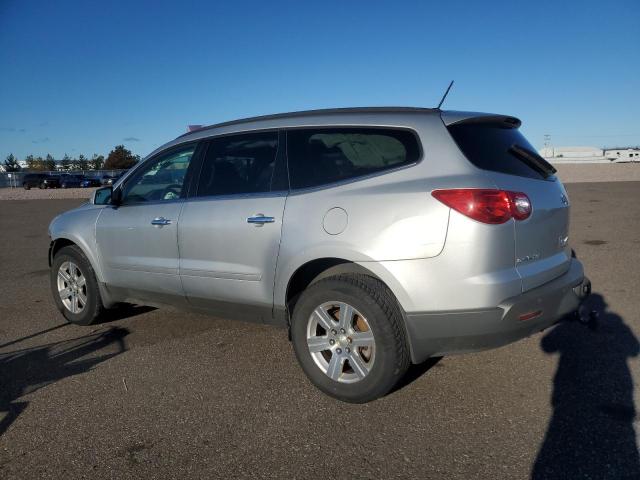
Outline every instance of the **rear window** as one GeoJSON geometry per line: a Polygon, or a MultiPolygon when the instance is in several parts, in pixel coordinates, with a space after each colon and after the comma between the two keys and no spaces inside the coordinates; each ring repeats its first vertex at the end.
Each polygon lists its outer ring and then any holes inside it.
{"type": "Polygon", "coordinates": [[[471,163],[482,169],[508,174],[538,179],[544,178],[544,176],[524,162],[513,153],[512,146],[520,147],[535,152],[536,151],[517,128],[509,128],[501,124],[483,123],[459,123],[448,126],[449,131],[460,149],[471,163]]]}
{"type": "Polygon", "coordinates": [[[330,128],[296,129],[287,132],[287,151],[290,175],[291,187],[295,189],[314,187],[363,176],[411,164],[419,160],[420,150],[416,135],[409,131],[397,129],[329,127],[330,128]]]}
{"type": "Polygon", "coordinates": [[[200,175],[196,196],[208,196],[262,193],[271,191],[277,155],[278,143],[278,131],[242,134],[218,137],[213,139],[209,144],[200,175]]]}

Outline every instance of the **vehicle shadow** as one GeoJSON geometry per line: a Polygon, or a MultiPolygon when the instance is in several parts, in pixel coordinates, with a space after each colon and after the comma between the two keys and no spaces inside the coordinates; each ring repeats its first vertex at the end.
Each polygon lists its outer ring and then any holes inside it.
{"type": "Polygon", "coordinates": [[[154,307],[141,305],[127,304],[121,304],[116,307],[108,309],[103,312],[99,318],[97,324],[102,324],[120,320],[126,319],[152,311],[157,309],[154,307]]]}
{"type": "Polygon", "coordinates": [[[28,402],[18,400],[23,396],[64,378],[87,372],[97,365],[126,351],[124,337],[130,333],[128,329],[117,327],[112,327],[96,333],[72,339],[0,354],[0,414],[5,414],[0,420],[0,437],[28,406],[28,402]],[[108,353],[98,353],[109,346],[108,353]]]}
{"type": "Polygon", "coordinates": [[[594,294],[588,299],[586,306],[591,310],[596,310],[600,315],[598,324],[589,328],[575,321],[562,322],[541,339],[541,349],[548,354],[558,353],[560,357],[554,381],[554,389],[552,397],[553,413],[545,438],[532,469],[532,479],[609,478],[640,478],[640,461],[633,422],[636,414],[633,396],[634,392],[632,375],[627,363],[628,357],[637,357],[640,347],[638,340],[620,316],[606,309],[607,305],[602,295],[594,294]]]}
{"type": "Polygon", "coordinates": [[[389,394],[396,392],[408,386],[425,374],[434,367],[438,366],[443,357],[432,357],[419,364],[411,364],[405,374],[391,390],[389,394]]]}

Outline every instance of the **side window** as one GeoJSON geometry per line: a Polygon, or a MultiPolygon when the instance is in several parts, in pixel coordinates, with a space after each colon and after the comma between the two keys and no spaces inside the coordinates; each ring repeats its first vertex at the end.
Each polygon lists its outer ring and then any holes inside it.
{"type": "Polygon", "coordinates": [[[185,181],[186,173],[195,149],[195,145],[160,156],[139,170],[132,179],[128,180],[124,187],[123,198],[123,204],[143,203],[153,201],[168,201],[180,198],[183,193],[183,188],[186,188],[185,181]]]}
{"type": "Polygon", "coordinates": [[[419,159],[420,149],[416,135],[406,130],[375,128],[357,128],[337,127],[335,128],[305,129],[295,129],[287,131],[287,148],[290,177],[292,188],[306,188],[322,185],[375,173],[413,163],[419,159]]]}
{"type": "Polygon", "coordinates": [[[200,197],[205,196],[270,192],[276,162],[278,143],[278,132],[251,133],[219,137],[211,140],[206,153],[199,178],[196,196],[200,197]]]}

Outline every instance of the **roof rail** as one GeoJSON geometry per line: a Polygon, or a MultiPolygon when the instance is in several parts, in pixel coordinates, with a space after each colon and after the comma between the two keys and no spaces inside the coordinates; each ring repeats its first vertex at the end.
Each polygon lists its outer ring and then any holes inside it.
{"type": "MultiPolygon", "coordinates": [[[[257,121],[273,120],[286,118],[316,116],[318,115],[337,114],[364,113],[391,113],[414,112],[437,112],[439,109],[418,107],[349,107],[342,108],[318,109],[266,115],[250,117],[229,121],[202,127],[194,131],[200,132],[211,129],[257,121]]],[[[188,132],[176,138],[181,138],[188,135],[194,132],[188,132]]]]}

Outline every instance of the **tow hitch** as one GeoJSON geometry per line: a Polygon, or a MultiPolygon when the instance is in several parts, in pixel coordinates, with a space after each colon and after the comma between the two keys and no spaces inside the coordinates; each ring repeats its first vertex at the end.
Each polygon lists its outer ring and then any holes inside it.
{"type": "Polygon", "coordinates": [[[591,293],[591,282],[586,276],[582,283],[573,288],[574,292],[580,300],[580,304],[578,308],[573,314],[572,319],[576,320],[582,324],[587,326],[594,331],[598,326],[599,314],[598,310],[589,310],[584,304],[584,302],[591,293]]]}

